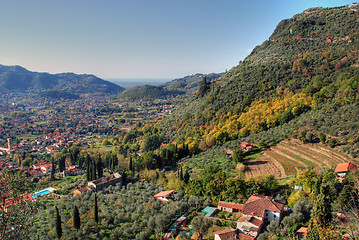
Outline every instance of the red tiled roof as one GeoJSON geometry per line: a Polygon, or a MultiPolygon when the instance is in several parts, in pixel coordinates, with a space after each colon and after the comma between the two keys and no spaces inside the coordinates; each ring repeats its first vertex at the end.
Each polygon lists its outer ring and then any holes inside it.
{"type": "Polygon", "coordinates": [[[259,228],[263,223],[263,221],[254,217],[241,217],[236,221],[239,222],[249,222],[253,224],[259,228]]]}
{"type": "Polygon", "coordinates": [[[219,201],[218,206],[219,207],[223,207],[228,208],[237,209],[241,211],[243,210],[243,208],[244,204],[239,204],[222,201],[219,201]]]}
{"type": "Polygon", "coordinates": [[[337,173],[342,172],[355,171],[357,170],[357,166],[354,164],[350,162],[345,162],[347,163],[339,163],[336,167],[335,171],[333,171],[337,173]]]}
{"type": "Polygon", "coordinates": [[[245,234],[240,233],[237,235],[239,239],[248,240],[253,240],[256,238],[245,234]]]}
{"type": "Polygon", "coordinates": [[[5,199],[5,208],[8,208],[17,204],[20,202],[25,202],[33,198],[31,196],[30,194],[24,194],[19,197],[17,198],[16,199],[12,198],[5,199]]]}
{"type": "Polygon", "coordinates": [[[306,235],[308,228],[306,227],[301,227],[297,232],[298,233],[302,233],[300,234],[306,235]]]}
{"type": "Polygon", "coordinates": [[[267,210],[275,212],[282,212],[285,204],[285,202],[277,200],[276,200],[272,197],[268,196],[256,195],[252,195],[247,201],[244,206],[243,209],[242,213],[246,215],[258,216],[259,217],[264,217],[266,209],[267,210]]]}
{"type": "Polygon", "coordinates": [[[163,191],[153,196],[153,197],[157,198],[155,197],[164,197],[169,195],[174,192],[176,191],[174,190],[169,190],[167,191],[163,191]]]}
{"type": "Polygon", "coordinates": [[[226,229],[221,231],[215,232],[214,233],[214,234],[219,236],[221,240],[234,239],[236,234],[235,231],[236,230],[230,229],[226,229]]]}

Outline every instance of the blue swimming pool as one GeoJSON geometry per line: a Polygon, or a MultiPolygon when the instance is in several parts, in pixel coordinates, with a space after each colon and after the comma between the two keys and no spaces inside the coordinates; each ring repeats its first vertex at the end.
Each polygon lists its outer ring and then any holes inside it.
{"type": "Polygon", "coordinates": [[[34,198],[37,198],[35,197],[50,193],[52,191],[45,189],[47,190],[43,190],[34,194],[30,195],[34,198]]]}

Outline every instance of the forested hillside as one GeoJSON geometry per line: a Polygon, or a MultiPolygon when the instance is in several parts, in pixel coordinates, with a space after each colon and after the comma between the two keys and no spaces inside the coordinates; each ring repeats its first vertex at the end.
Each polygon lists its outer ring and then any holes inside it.
{"type": "MultiPolygon", "coordinates": [[[[337,109],[350,104],[354,104],[353,111],[359,99],[358,90],[359,73],[358,51],[359,47],[358,36],[359,31],[357,6],[327,9],[319,8],[311,9],[279,23],[270,38],[261,45],[256,47],[248,57],[218,79],[212,82],[204,82],[195,96],[187,101],[175,114],[172,118],[161,126],[165,129],[172,128],[170,132],[166,130],[170,142],[183,143],[189,146],[190,151],[194,153],[217,144],[221,145],[227,141],[245,137],[284,124],[306,112],[320,108],[324,104],[337,109]]],[[[349,119],[354,125],[356,119],[349,119]]],[[[319,123],[323,118],[318,116],[319,123]]]]}

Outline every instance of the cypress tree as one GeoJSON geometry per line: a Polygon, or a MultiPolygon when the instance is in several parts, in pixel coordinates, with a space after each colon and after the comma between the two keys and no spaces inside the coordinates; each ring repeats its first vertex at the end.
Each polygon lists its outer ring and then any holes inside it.
{"type": "Polygon", "coordinates": [[[132,158],[130,155],[129,167],[130,171],[133,171],[133,165],[132,158]]]}
{"type": "Polygon", "coordinates": [[[60,239],[62,236],[62,230],[61,221],[61,217],[59,213],[59,211],[57,207],[58,206],[55,206],[56,210],[56,231],[58,239],[60,239]]]}
{"type": "Polygon", "coordinates": [[[55,167],[54,160],[52,157],[52,164],[51,175],[51,179],[54,180],[55,178],[54,174],[55,176],[55,167]]]}
{"type": "Polygon", "coordinates": [[[65,170],[65,161],[66,157],[65,156],[61,156],[59,160],[59,164],[58,168],[59,166],[59,171],[61,172],[65,170]]]}
{"type": "Polygon", "coordinates": [[[79,211],[76,205],[74,206],[73,217],[73,227],[78,230],[80,229],[81,224],[79,211]]]}
{"type": "Polygon", "coordinates": [[[186,169],[185,173],[183,179],[184,177],[184,182],[187,184],[188,183],[190,179],[190,175],[188,169],[186,169]]]}
{"type": "MultiPolygon", "coordinates": [[[[322,183],[320,190],[320,194],[318,195],[312,210],[311,219],[309,224],[307,236],[306,238],[312,240],[325,239],[321,236],[330,236],[330,227],[332,220],[332,208],[331,204],[333,200],[331,196],[330,187],[327,183],[322,183]]],[[[326,240],[330,238],[325,238],[326,240]]]]}
{"type": "Polygon", "coordinates": [[[98,157],[97,168],[98,178],[101,178],[103,175],[103,165],[102,160],[100,155],[100,153],[98,157]]]}
{"type": "Polygon", "coordinates": [[[97,195],[95,194],[94,209],[94,219],[97,224],[99,220],[98,213],[98,208],[97,199],[97,195]]]}

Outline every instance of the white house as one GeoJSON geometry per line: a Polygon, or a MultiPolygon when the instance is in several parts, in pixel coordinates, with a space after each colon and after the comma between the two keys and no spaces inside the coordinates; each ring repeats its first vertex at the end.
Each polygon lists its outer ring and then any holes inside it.
{"type": "Polygon", "coordinates": [[[263,221],[267,221],[269,222],[273,220],[274,220],[279,223],[281,220],[284,207],[285,203],[284,201],[276,200],[273,197],[260,195],[252,195],[243,206],[242,216],[245,217],[255,217],[263,221]]]}

